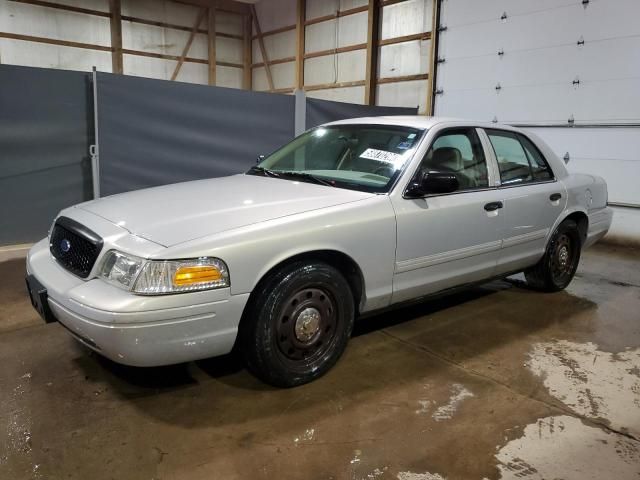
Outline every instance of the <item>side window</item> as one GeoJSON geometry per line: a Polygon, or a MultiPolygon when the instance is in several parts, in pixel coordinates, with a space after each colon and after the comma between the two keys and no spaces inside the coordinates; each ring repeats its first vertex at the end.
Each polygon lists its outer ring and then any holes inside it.
{"type": "Polygon", "coordinates": [[[538,148],[526,137],[522,135],[517,135],[528,157],[532,167],[534,180],[539,181],[549,180],[554,178],[551,170],[538,148]]]}
{"type": "Polygon", "coordinates": [[[437,137],[429,149],[422,162],[419,170],[427,172],[431,171],[450,172],[455,174],[459,183],[459,190],[469,190],[488,187],[487,165],[482,146],[475,130],[463,128],[447,130],[437,137]]]}
{"type": "Polygon", "coordinates": [[[533,175],[530,163],[522,145],[515,135],[511,132],[486,130],[494,150],[498,163],[502,185],[509,185],[533,181],[533,175]]]}

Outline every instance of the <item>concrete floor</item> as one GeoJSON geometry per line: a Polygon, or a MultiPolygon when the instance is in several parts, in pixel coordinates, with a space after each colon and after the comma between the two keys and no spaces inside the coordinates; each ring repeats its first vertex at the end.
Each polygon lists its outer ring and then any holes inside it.
{"type": "Polygon", "coordinates": [[[58,324],[40,325],[23,292],[23,261],[0,263],[0,383],[0,479],[236,479],[388,479],[411,480],[524,478],[529,479],[640,479],[640,256],[638,251],[594,248],[585,253],[577,277],[566,292],[542,294],[527,290],[517,281],[500,281],[481,288],[360,321],[345,356],[329,374],[315,383],[289,390],[275,390],[256,381],[231,357],[166,368],[136,369],[115,365],[81,348],[58,324]]]}

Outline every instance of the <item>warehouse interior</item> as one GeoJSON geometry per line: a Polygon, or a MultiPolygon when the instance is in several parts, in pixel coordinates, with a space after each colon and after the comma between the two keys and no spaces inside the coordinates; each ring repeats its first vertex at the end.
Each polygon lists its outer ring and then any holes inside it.
{"type": "MultiPolygon", "coordinates": [[[[0,275],[0,478],[14,479],[233,479],[240,478],[449,480],[454,479],[634,479],[640,471],[640,47],[640,5],[633,0],[242,0],[0,0],[0,275]],[[260,159],[312,128],[335,120],[396,115],[453,118],[518,127],[543,139],[568,170],[603,177],[614,220],[605,238],[582,253],[575,277],[567,288],[555,293],[536,293],[520,273],[356,319],[349,346],[334,368],[312,383],[286,389],[275,388],[252,376],[235,350],[223,356],[159,367],[131,367],[107,359],[74,339],[60,322],[45,323],[33,306],[25,285],[25,259],[35,243],[46,237],[59,211],[79,203],[150,187],[245,173],[260,159]]],[[[170,210],[161,200],[154,208],[170,210]]]]}

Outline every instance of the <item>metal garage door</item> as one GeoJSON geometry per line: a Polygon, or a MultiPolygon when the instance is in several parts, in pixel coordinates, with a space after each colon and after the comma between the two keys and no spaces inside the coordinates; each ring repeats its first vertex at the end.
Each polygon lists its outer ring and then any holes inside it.
{"type": "Polygon", "coordinates": [[[640,205],[640,44],[640,2],[633,0],[545,0],[534,2],[527,0],[442,0],[437,79],[435,114],[517,124],[529,128],[547,140],[560,156],[570,155],[569,169],[594,173],[607,178],[610,202],[640,205]]]}

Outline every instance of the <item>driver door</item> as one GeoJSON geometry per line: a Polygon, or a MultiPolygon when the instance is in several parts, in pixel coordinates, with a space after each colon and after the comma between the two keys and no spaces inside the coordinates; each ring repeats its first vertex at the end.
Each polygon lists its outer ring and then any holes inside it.
{"type": "Polygon", "coordinates": [[[406,198],[406,194],[391,197],[397,217],[397,247],[392,302],[396,303],[429,294],[456,286],[481,280],[492,276],[495,270],[501,245],[500,233],[503,221],[503,203],[498,190],[494,186],[493,168],[488,168],[484,147],[475,128],[445,128],[432,142],[415,175],[419,175],[421,171],[435,171],[455,173],[459,186],[457,190],[444,194],[427,194],[422,198],[406,198]]]}

